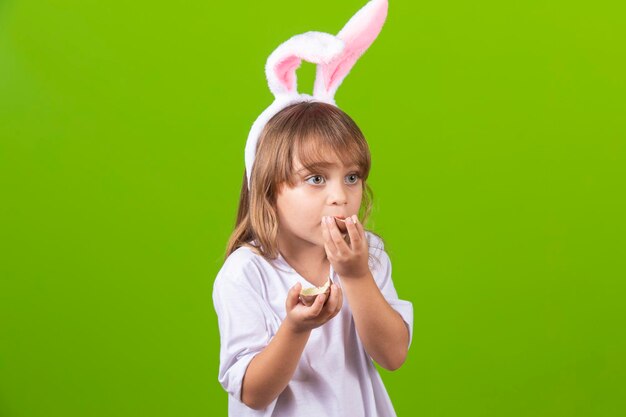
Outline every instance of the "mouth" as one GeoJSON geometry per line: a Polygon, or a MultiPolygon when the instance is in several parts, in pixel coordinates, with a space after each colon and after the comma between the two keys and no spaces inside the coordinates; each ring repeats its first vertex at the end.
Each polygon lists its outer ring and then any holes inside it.
{"type": "Polygon", "coordinates": [[[336,216],[338,217],[334,217],[337,226],[341,232],[343,234],[347,233],[347,227],[345,223],[345,217],[341,216],[336,216]]]}

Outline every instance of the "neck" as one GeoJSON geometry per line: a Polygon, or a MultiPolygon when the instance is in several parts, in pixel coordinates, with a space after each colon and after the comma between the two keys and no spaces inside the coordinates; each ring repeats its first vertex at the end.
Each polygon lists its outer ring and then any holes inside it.
{"type": "Polygon", "coordinates": [[[325,282],[328,274],[329,264],[324,247],[300,240],[294,239],[282,239],[278,237],[278,248],[285,261],[299,274],[310,282],[317,285],[321,282],[325,282]]]}

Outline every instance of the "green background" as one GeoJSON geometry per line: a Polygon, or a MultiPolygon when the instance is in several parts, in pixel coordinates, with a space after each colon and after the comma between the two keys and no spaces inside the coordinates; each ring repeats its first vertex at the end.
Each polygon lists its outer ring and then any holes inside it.
{"type": "MultiPolygon", "coordinates": [[[[366,0],[179,2],[64,0],[0,0],[0,416],[226,416],[227,396],[217,381],[219,336],[210,292],[235,218],[243,170],[243,149],[251,123],[272,101],[264,76],[264,62],[274,48],[289,37],[312,29],[336,34],[366,0]]],[[[405,364],[398,372],[380,371],[399,416],[622,416],[626,414],[626,290],[625,192],[626,168],[626,47],[625,11],[621,1],[391,1],[387,22],[376,42],[355,66],[337,93],[337,104],[361,126],[371,146],[375,211],[368,227],[385,237],[399,296],[414,303],[414,341],[405,364]]],[[[314,66],[305,63],[298,72],[300,92],[312,92],[314,66]]]]}

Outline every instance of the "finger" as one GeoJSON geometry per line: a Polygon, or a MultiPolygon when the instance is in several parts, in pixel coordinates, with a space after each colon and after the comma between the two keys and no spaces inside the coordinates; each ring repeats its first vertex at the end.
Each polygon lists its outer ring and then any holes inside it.
{"type": "Polygon", "coordinates": [[[352,217],[348,217],[346,220],[346,225],[350,239],[350,243],[353,249],[359,245],[361,241],[360,231],[359,230],[358,225],[356,225],[352,217]]]}
{"type": "Polygon", "coordinates": [[[335,284],[334,284],[331,291],[334,293],[335,301],[332,307],[331,313],[328,319],[329,320],[335,317],[340,311],[342,306],[343,300],[342,292],[340,288],[335,284]]]}
{"type": "Polygon", "coordinates": [[[328,243],[324,243],[325,253],[326,251],[327,257],[330,261],[331,260],[333,253],[332,255],[332,250],[330,248],[328,243]]]}
{"type": "Polygon", "coordinates": [[[301,290],[302,285],[298,282],[289,290],[288,295],[286,301],[286,305],[287,311],[290,311],[298,304],[299,300],[299,294],[301,290]]]}
{"type": "Polygon", "coordinates": [[[358,230],[358,234],[361,240],[360,244],[366,244],[367,246],[367,239],[365,234],[365,230],[363,225],[359,220],[357,216],[355,214],[354,219],[356,220],[355,222],[355,226],[356,226],[358,230]]]}
{"type": "Polygon", "coordinates": [[[334,219],[331,216],[330,220],[330,224],[328,224],[331,239],[334,243],[339,253],[340,252],[346,252],[349,248],[337,226],[334,219]]]}
{"type": "Polygon", "coordinates": [[[334,285],[335,289],[336,287],[337,298],[338,300],[336,308],[335,315],[341,310],[343,303],[343,292],[341,288],[335,284],[334,285]]]}
{"type": "Polygon", "coordinates": [[[310,308],[309,312],[311,317],[317,317],[323,309],[326,298],[326,294],[321,294],[316,297],[316,298],[313,304],[310,308]]]}
{"type": "Polygon", "coordinates": [[[326,304],[325,308],[330,315],[332,315],[335,311],[338,300],[337,293],[337,289],[335,285],[333,283],[330,288],[330,293],[328,302],[326,304]]]}
{"type": "Polygon", "coordinates": [[[321,225],[322,236],[325,243],[326,242],[330,240],[330,234],[327,227],[326,220],[326,216],[325,216],[322,218],[321,225]]]}
{"type": "Polygon", "coordinates": [[[328,246],[328,250],[332,253],[333,253],[337,252],[337,248],[332,238],[330,229],[331,225],[331,224],[328,223],[331,222],[334,224],[334,220],[332,218],[325,216],[323,220],[323,224],[322,228],[326,236],[325,242],[325,246],[328,246]]]}
{"type": "Polygon", "coordinates": [[[335,291],[337,295],[337,302],[335,308],[335,316],[342,309],[343,303],[343,292],[340,286],[336,284],[333,284],[335,288],[335,291]]]}

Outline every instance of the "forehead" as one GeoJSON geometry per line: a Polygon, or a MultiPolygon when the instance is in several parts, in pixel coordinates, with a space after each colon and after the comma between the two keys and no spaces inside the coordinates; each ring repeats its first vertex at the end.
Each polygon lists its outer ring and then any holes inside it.
{"type": "Polygon", "coordinates": [[[317,161],[306,164],[306,166],[296,157],[293,162],[293,167],[296,174],[300,173],[313,170],[327,171],[335,169],[354,169],[359,168],[357,164],[350,163],[347,165],[343,163],[343,162],[336,158],[330,158],[327,160],[317,161]]]}
{"type": "Polygon", "coordinates": [[[342,136],[332,135],[309,134],[309,135],[295,135],[294,145],[289,153],[290,162],[286,166],[285,174],[286,181],[292,184],[300,177],[309,174],[328,174],[334,170],[353,170],[366,177],[369,166],[366,145],[356,140],[342,136]]]}

